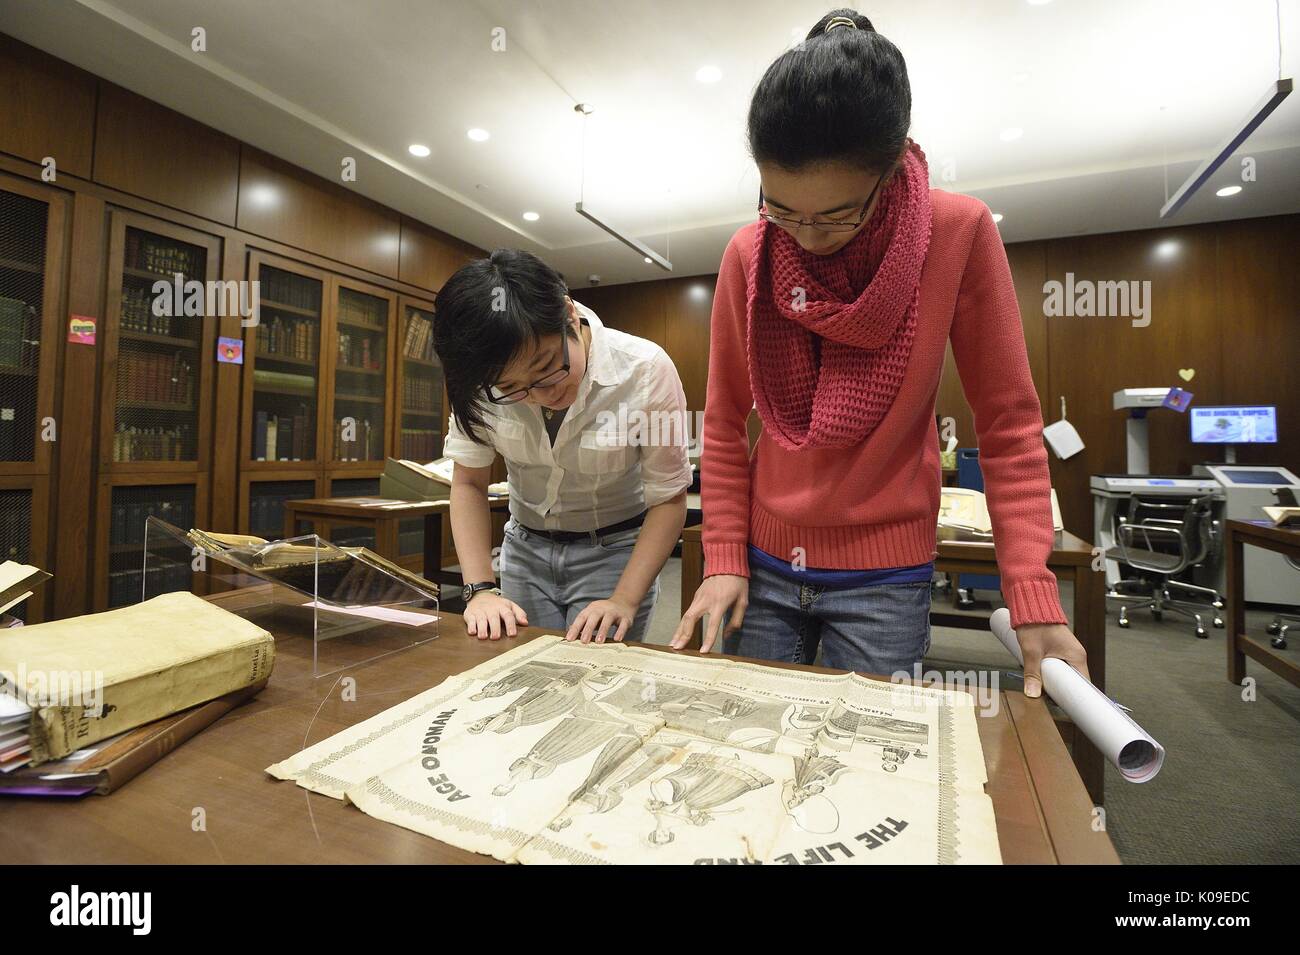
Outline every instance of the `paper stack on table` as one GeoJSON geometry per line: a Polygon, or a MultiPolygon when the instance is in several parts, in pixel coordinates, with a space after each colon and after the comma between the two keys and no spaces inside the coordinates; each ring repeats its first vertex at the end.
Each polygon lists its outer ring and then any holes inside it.
{"type": "Polygon", "coordinates": [[[0,692],[0,773],[8,773],[25,765],[30,761],[30,745],[28,724],[30,717],[30,708],[17,698],[0,692]]]}

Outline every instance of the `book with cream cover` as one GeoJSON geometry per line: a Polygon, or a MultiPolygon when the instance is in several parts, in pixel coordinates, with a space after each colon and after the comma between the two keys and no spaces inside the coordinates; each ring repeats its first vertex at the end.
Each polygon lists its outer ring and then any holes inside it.
{"type": "MultiPolygon", "coordinates": [[[[95,742],[266,680],[273,668],[274,640],[266,630],[188,592],[168,593],[129,607],[0,632],[0,693],[6,697],[4,711],[25,708],[30,766],[61,758],[95,742]]],[[[13,726],[14,716],[4,715],[5,727],[13,726]]]]}

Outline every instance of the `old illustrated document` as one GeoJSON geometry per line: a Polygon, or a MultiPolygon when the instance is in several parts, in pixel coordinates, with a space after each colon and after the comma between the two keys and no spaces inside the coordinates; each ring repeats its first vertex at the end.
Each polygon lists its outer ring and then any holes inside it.
{"type": "Polygon", "coordinates": [[[352,804],[378,818],[471,851],[521,863],[678,863],[748,864],[995,863],[1001,862],[972,697],[967,693],[665,653],[622,644],[584,645],[549,635],[521,645],[267,769],[271,775],[352,804]]]}

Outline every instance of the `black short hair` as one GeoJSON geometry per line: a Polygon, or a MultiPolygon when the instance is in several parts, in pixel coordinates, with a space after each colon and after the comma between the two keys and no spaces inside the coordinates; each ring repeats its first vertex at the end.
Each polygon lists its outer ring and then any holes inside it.
{"type": "Polygon", "coordinates": [[[748,117],[749,150],[756,162],[769,162],[791,171],[821,162],[842,161],[879,174],[889,169],[903,150],[910,125],[911,93],[904,57],[894,44],[875,31],[869,19],[848,8],[833,10],[820,19],[802,43],[779,56],[766,70],[752,97],[748,117]],[[839,26],[827,32],[826,26],[836,17],[849,18],[857,27],[839,26]]]}
{"type": "Polygon", "coordinates": [[[486,258],[472,261],[452,275],[438,292],[435,304],[434,347],[443,368],[451,409],[460,430],[473,440],[478,440],[476,428],[485,425],[485,390],[526,346],[535,345],[540,338],[570,330],[568,290],[562,276],[536,256],[523,250],[497,249],[486,258]]]}

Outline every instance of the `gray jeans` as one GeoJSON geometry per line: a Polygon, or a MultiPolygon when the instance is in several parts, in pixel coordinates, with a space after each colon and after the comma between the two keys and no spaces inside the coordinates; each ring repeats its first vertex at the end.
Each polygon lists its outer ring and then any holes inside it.
{"type": "MultiPolygon", "coordinates": [[[[500,559],[500,579],[504,596],[518,604],[526,613],[530,625],[564,632],[581,611],[591,602],[611,596],[629,560],[640,531],[635,528],[602,536],[561,543],[531,533],[512,517],[505,526],[500,559]]],[[[643,640],[659,594],[660,583],[657,577],[637,610],[634,621],[624,640],[643,640]]]]}

